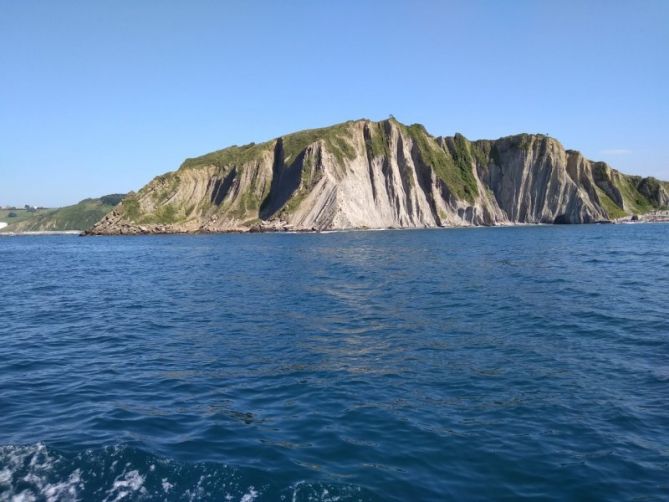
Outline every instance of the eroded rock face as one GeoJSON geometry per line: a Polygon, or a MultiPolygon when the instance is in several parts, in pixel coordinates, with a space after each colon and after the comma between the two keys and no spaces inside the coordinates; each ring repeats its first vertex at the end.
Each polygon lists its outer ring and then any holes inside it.
{"type": "Polygon", "coordinates": [[[577,152],[565,150],[557,140],[541,135],[516,135],[493,141],[469,141],[463,137],[431,137],[421,125],[406,126],[392,119],[379,122],[359,120],[317,130],[303,131],[260,144],[233,147],[185,161],[178,171],[157,177],[136,194],[130,194],[88,232],[92,234],[117,234],[242,231],[303,231],[360,228],[396,228],[511,224],[516,223],[590,223],[660,208],[669,204],[667,184],[654,179],[625,176],[602,163],[591,162],[577,152]]]}

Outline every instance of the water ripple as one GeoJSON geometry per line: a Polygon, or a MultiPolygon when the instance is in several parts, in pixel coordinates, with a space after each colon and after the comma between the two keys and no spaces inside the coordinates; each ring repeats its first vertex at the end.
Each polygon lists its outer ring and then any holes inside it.
{"type": "Polygon", "coordinates": [[[613,225],[394,232],[361,232],[320,235],[223,235],[83,239],[55,236],[0,239],[3,269],[0,340],[0,499],[77,500],[163,499],[272,500],[617,499],[664,499],[669,491],[669,310],[667,225],[613,225]]]}

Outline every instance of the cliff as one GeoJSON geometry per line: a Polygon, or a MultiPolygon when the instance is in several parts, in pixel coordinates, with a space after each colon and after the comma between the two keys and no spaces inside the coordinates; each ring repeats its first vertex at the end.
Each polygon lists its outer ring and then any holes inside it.
{"type": "Polygon", "coordinates": [[[565,150],[559,142],[549,136],[522,134],[494,140],[470,141],[458,133],[453,137],[432,137],[421,124],[406,126],[393,119],[377,122],[366,120],[352,121],[322,129],[302,131],[259,144],[231,147],[196,158],[187,159],[178,170],[157,177],[135,194],[131,194],[89,230],[91,234],[245,231],[250,230],[320,230],[362,228],[397,228],[509,224],[514,223],[591,223],[649,211],[669,206],[669,185],[658,180],[624,175],[603,163],[590,161],[574,150],[565,150]]]}

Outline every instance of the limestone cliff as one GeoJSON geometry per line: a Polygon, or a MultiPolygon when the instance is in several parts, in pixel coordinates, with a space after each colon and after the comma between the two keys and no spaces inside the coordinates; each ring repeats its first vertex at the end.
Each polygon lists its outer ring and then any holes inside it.
{"type": "Polygon", "coordinates": [[[157,177],[135,194],[130,194],[88,232],[93,234],[242,231],[251,230],[321,230],[359,228],[396,228],[509,224],[514,223],[585,223],[603,221],[635,213],[642,213],[669,205],[669,185],[654,179],[626,176],[603,163],[586,160],[579,152],[564,149],[558,141],[547,136],[522,134],[494,140],[470,141],[458,134],[453,137],[433,137],[420,125],[406,126],[393,119],[377,122],[361,119],[326,128],[293,133],[264,143],[232,147],[185,161],[177,171],[157,177]]]}

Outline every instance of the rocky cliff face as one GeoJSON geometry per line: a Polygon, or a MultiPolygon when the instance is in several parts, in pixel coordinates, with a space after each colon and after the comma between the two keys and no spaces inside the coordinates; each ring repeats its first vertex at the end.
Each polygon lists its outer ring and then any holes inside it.
{"type": "Polygon", "coordinates": [[[407,126],[391,119],[379,122],[360,120],[320,129],[299,132],[264,143],[229,148],[186,161],[178,170],[158,177],[134,194],[130,194],[88,232],[94,234],[243,231],[250,230],[321,230],[359,228],[396,228],[510,224],[515,223],[591,223],[665,207],[669,204],[669,185],[658,180],[624,175],[603,163],[587,161],[580,153],[564,149],[558,141],[547,136],[522,134],[494,140],[469,141],[461,135],[434,138],[420,125],[407,126]]]}

